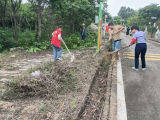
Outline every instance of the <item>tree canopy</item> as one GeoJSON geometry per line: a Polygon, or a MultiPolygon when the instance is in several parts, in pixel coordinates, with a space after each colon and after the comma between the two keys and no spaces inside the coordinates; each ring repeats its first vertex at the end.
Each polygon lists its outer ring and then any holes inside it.
{"type": "MultiPolygon", "coordinates": [[[[98,14],[97,10],[95,7],[95,2],[92,0],[30,0],[26,3],[22,3],[22,0],[0,0],[0,50],[7,47],[3,47],[7,45],[10,47],[21,46],[26,47],[35,46],[39,46],[40,43],[44,43],[49,44],[51,37],[51,33],[56,29],[58,25],[62,25],[63,27],[63,35],[67,40],[69,36],[75,36],[79,39],[78,37],[80,33],[80,30],[82,26],[82,23],[85,23],[86,25],[87,26],[94,22],[95,16],[95,14],[98,14]],[[77,35],[72,35],[75,34],[77,35]]],[[[106,8],[107,7],[107,3],[105,1],[104,7],[106,8]]],[[[109,15],[105,8],[104,14],[108,14],[109,15]]],[[[100,0],[98,0],[99,4],[100,0]]]]}
{"type": "Polygon", "coordinates": [[[119,11],[118,14],[118,16],[122,17],[122,19],[125,19],[131,17],[133,15],[135,15],[135,11],[131,8],[130,7],[126,7],[122,6],[119,11]]]}

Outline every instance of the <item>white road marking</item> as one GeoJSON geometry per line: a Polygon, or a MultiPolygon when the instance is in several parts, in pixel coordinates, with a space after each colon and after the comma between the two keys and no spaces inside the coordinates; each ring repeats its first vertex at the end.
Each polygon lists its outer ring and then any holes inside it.
{"type": "Polygon", "coordinates": [[[117,62],[117,120],[127,120],[127,114],[126,105],[125,98],[124,89],[123,80],[122,71],[121,60],[120,58],[117,62]]]}

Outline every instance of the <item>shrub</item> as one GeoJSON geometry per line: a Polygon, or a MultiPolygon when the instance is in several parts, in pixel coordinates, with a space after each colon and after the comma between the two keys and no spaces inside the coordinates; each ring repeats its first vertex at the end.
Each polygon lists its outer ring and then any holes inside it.
{"type": "Polygon", "coordinates": [[[155,27],[151,26],[149,27],[148,28],[148,29],[149,34],[150,32],[151,38],[153,38],[155,33],[156,33],[157,29],[155,27]]]}
{"type": "Polygon", "coordinates": [[[157,29],[155,27],[151,26],[149,27],[148,28],[148,32],[152,34],[157,32],[156,31],[157,29]]]}
{"type": "Polygon", "coordinates": [[[17,41],[13,39],[13,32],[9,29],[5,29],[5,30],[1,28],[0,29],[0,51],[2,51],[6,49],[8,49],[13,47],[17,47],[18,46],[17,41]]]}
{"type": "MultiPolygon", "coordinates": [[[[27,29],[23,32],[19,32],[18,37],[18,41],[14,40],[13,37],[13,33],[12,31],[8,29],[9,30],[3,30],[1,27],[0,30],[0,51],[14,47],[20,46],[21,47],[27,48],[27,52],[36,52],[48,49],[52,48],[51,47],[50,40],[48,40],[47,33],[43,33],[43,34],[41,38],[40,42],[37,42],[36,39],[36,31],[31,31],[27,29]]],[[[97,41],[97,35],[92,30],[92,32],[89,30],[88,29],[85,40],[82,40],[80,32],[73,33],[69,35],[62,35],[63,38],[69,49],[84,49],[86,47],[91,47],[95,45],[96,45],[97,41]]],[[[63,49],[64,48],[65,48],[63,44],[62,42],[63,49]]]]}
{"type": "Polygon", "coordinates": [[[76,33],[72,34],[68,37],[64,38],[64,40],[69,48],[72,49],[81,49],[87,47],[91,47],[95,45],[96,45],[97,41],[96,40],[96,33],[87,33],[85,40],[82,40],[81,35],[80,33],[76,33]]]}
{"type": "Polygon", "coordinates": [[[27,47],[34,46],[34,44],[36,40],[35,41],[36,35],[36,31],[31,31],[27,29],[23,32],[19,33],[19,36],[18,45],[22,47],[27,47]]]}

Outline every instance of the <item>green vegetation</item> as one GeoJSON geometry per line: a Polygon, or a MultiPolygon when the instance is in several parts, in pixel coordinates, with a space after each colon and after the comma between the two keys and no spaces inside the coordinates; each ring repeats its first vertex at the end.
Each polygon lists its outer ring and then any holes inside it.
{"type": "Polygon", "coordinates": [[[132,9],[128,7],[129,8],[123,7],[122,6],[118,14],[118,16],[119,16],[123,19],[129,18],[130,17],[136,14],[136,12],[132,9]]]}
{"type": "Polygon", "coordinates": [[[70,106],[73,110],[76,106],[76,102],[78,101],[74,98],[73,98],[70,104],[70,106]]]}
{"type": "Polygon", "coordinates": [[[19,81],[20,80],[16,79],[12,81],[7,83],[8,86],[13,88],[17,88],[19,85],[19,81]]]}
{"type": "Polygon", "coordinates": [[[46,105],[45,104],[41,104],[40,107],[40,108],[44,113],[46,110],[46,105]]]}
{"type": "MultiPolygon", "coordinates": [[[[82,27],[82,23],[85,23],[87,27],[94,22],[94,18],[97,13],[98,15],[98,10],[95,6],[94,0],[79,0],[81,1],[75,0],[28,0],[27,3],[22,3],[22,0],[4,0],[0,2],[0,52],[5,50],[9,50],[11,48],[17,47],[21,47],[27,49],[27,52],[35,52],[44,50],[51,49],[50,43],[52,36],[52,32],[56,29],[58,25],[62,25],[63,29],[62,36],[67,45],[71,49],[82,49],[86,47],[90,47],[96,45],[96,33],[87,31],[87,37],[84,42],[81,39],[81,35],[80,35],[82,27]]],[[[113,20],[116,24],[125,24],[126,26],[137,25],[143,30],[148,25],[148,30],[151,34],[155,34],[155,28],[152,27],[155,22],[160,26],[160,7],[156,4],[151,4],[137,11],[133,10],[132,8],[126,7],[121,7],[117,17],[114,17],[113,20]]],[[[110,22],[112,18],[106,11],[107,5],[104,1],[103,20],[107,14],[106,22],[110,22]]],[[[98,4],[99,2],[102,0],[98,0],[98,4]]]]}
{"type": "MultiPolygon", "coordinates": [[[[56,29],[58,25],[62,25],[63,27],[62,37],[70,49],[79,49],[95,45],[96,33],[87,31],[87,37],[85,41],[81,41],[81,35],[80,35],[82,27],[82,23],[85,23],[87,28],[94,21],[94,17],[97,11],[95,7],[94,1],[90,0],[72,1],[74,0],[30,0],[26,3],[22,3],[22,0],[5,0],[0,2],[0,52],[6,49],[8,50],[15,47],[22,47],[27,49],[27,52],[35,52],[51,48],[50,42],[52,37],[52,32],[56,29]]],[[[104,5],[107,7],[107,4],[104,5]]]]}
{"type": "Polygon", "coordinates": [[[17,41],[14,40],[12,36],[13,36],[11,29],[5,29],[4,31],[4,29],[0,27],[0,51],[4,50],[4,49],[13,47],[17,47],[18,43],[17,45],[17,41]]]}
{"type": "Polygon", "coordinates": [[[156,25],[160,27],[160,6],[159,6],[156,4],[152,4],[147,6],[143,8],[142,8],[137,11],[132,10],[134,9],[123,7],[121,8],[118,14],[119,16],[114,19],[115,20],[117,24],[121,24],[123,19],[126,26],[138,25],[142,31],[143,30],[144,30],[147,25],[148,31],[151,35],[152,37],[155,32],[156,32],[156,28],[154,27],[154,23],[156,23],[156,25]]]}
{"type": "Polygon", "coordinates": [[[2,63],[1,65],[0,63],[0,70],[3,66],[2,63]]]}
{"type": "Polygon", "coordinates": [[[16,68],[12,65],[9,65],[7,68],[7,70],[14,70],[16,68]]]}

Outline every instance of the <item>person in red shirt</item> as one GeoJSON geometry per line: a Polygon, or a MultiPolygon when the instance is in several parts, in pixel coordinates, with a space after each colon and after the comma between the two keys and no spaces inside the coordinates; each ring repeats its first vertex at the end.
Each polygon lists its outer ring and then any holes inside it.
{"type": "Polygon", "coordinates": [[[106,28],[106,32],[109,32],[109,26],[107,24],[106,28]]]}
{"type": "Polygon", "coordinates": [[[54,59],[53,57],[54,61],[59,60],[61,60],[62,52],[63,50],[61,46],[62,37],[61,36],[62,28],[61,24],[58,29],[56,29],[52,34],[53,36],[52,37],[51,44],[53,49],[54,59]]]}

